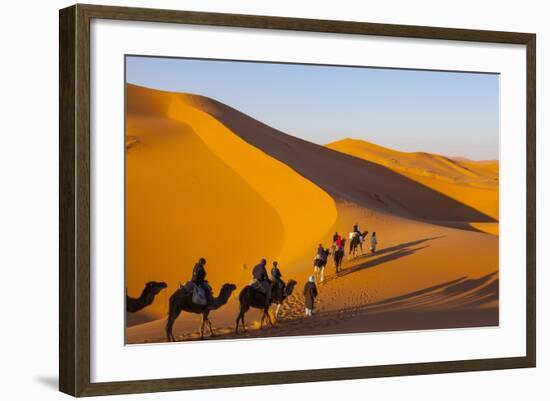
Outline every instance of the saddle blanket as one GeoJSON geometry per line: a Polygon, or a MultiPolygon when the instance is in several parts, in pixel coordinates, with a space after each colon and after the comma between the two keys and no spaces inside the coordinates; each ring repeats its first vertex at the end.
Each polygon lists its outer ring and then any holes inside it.
{"type": "Polygon", "coordinates": [[[249,285],[253,288],[265,294],[266,292],[266,290],[262,283],[255,279],[253,279],[249,285]]]}
{"type": "Polygon", "coordinates": [[[197,305],[205,306],[208,303],[205,289],[197,285],[190,280],[183,285],[180,286],[188,293],[192,293],[192,302],[197,305]]]}

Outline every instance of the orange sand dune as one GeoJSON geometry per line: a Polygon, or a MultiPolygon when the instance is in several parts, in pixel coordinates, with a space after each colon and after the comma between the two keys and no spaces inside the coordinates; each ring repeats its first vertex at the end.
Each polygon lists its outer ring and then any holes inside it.
{"type": "Polygon", "coordinates": [[[481,211],[453,198],[426,184],[417,182],[380,164],[314,144],[276,130],[234,109],[215,100],[196,95],[190,95],[203,111],[215,118],[248,143],[281,161],[309,180],[315,183],[338,201],[349,201],[368,208],[406,217],[435,221],[495,222],[496,218],[488,212],[481,211]]]}
{"type": "MultiPolygon", "coordinates": [[[[498,237],[477,232],[461,230],[418,222],[371,211],[350,203],[338,203],[337,230],[345,233],[354,222],[359,222],[362,228],[378,231],[380,250],[374,255],[367,253],[350,261],[345,260],[343,272],[336,275],[331,263],[326,270],[326,283],[319,286],[319,295],[314,318],[310,320],[303,319],[303,298],[300,291],[312,270],[310,257],[291,268],[283,269],[283,275],[299,280],[298,292],[291,297],[283,308],[277,329],[257,331],[259,316],[257,311],[249,312],[246,319],[250,332],[239,334],[239,338],[287,335],[304,335],[463,327],[498,325],[498,237]]],[[[127,329],[127,342],[132,343],[164,341],[164,319],[127,329]]],[[[234,338],[234,322],[237,312],[235,303],[212,313],[212,320],[221,338],[234,338]]],[[[185,314],[176,322],[175,335],[181,340],[196,339],[198,335],[199,317],[185,314]]],[[[329,244],[329,237],[322,242],[329,244]]]]}
{"type": "MultiPolygon", "coordinates": [[[[173,291],[178,282],[188,280],[194,263],[203,255],[207,258],[209,278],[215,290],[227,280],[241,284],[248,279],[250,269],[261,257],[284,260],[289,263],[301,256],[303,243],[312,248],[331,229],[336,218],[335,202],[322,190],[299,175],[285,165],[246,143],[209,115],[194,107],[187,96],[149,90],[127,85],[127,139],[131,140],[126,153],[126,221],[127,287],[130,295],[137,296],[147,280],[163,280],[169,284],[168,291],[173,291]],[[302,231],[301,227],[310,227],[309,231],[302,231]]],[[[151,308],[160,315],[166,313],[166,290],[151,308]]]]}
{"type": "MultiPolygon", "coordinates": [[[[497,220],[499,216],[498,205],[498,161],[475,162],[462,159],[453,159],[438,155],[421,152],[410,153],[396,151],[364,141],[349,138],[325,145],[332,149],[385,166],[400,174],[481,212],[497,220]]],[[[477,228],[487,226],[478,224],[477,228]]],[[[493,231],[494,223],[489,230],[493,231]]]]}
{"type": "Polygon", "coordinates": [[[342,140],[327,144],[327,147],[389,167],[394,170],[455,183],[463,183],[475,186],[494,188],[498,183],[498,161],[487,161],[477,162],[462,158],[451,158],[440,155],[421,152],[401,152],[361,140],[346,138],[342,140]]]}
{"type": "MultiPolygon", "coordinates": [[[[431,181],[420,182],[378,161],[371,161],[307,142],[276,130],[224,104],[201,96],[169,93],[127,85],[127,282],[130,295],[139,291],[144,282],[151,279],[168,281],[169,287],[150,308],[165,314],[166,297],[175,290],[177,281],[188,279],[194,262],[201,255],[208,259],[208,276],[216,293],[220,284],[229,280],[240,287],[227,305],[211,314],[216,330],[230,338],[237,311],[236,295],[249,279],[251,266],[261,257],[279,260],[285,279],[298,279],[296,292],[283,309],[279,330],[267,331],[261,335],[286,335],[498,325],[498,236],[471,230],[484,226],[498,226],[498,202],[484,207],[472,202],[466,203],[459,193],[445,193],[431,181]],[[346,236],[355,222],[362,228],[379,233],[379,253],[345,261],[344,271],[337,275],[329,263],[326,284],[319,286],[318,315],[307,321],[302,318],[303,297],[299,294],[312,270],[311,265],[317,241],[329,246],[334,229],[346,236]]],[[[434,158],[433,162],[441,176],[452,173],[461,176],[462,182],[427,177],[434,181],[470,190],[491,190],[490,172],[476,171],[470,166],[455,168],[434,158]]],[[[164,318],[128,328],[126,334],[128,343],[164,341],[164,318]]],[[[183,313],[176,323],[174,332],[179,339],[195,339],[199,317],[183,313]]],[[[253,310],[246,318],[253,328],[259,314],[253,310]]],[[[247,336],[258,336],[258,331],[251,331],[247,336]]]]}

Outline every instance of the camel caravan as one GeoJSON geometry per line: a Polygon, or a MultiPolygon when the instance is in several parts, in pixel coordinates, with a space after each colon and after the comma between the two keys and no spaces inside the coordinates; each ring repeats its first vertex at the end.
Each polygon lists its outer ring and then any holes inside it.
{"type": "MultiPolygon", "coordinates": [[[[194,266],[191,280],[180,286],[169,298],[169,308],[166,326],[166,337],[169,342],[177,341],[173,333],[173,327],[176,320],[182,311],[201,315],[201,320],[199,332],[201,341],[204,338],[205,325],[208,326],[211,337],[216,337],[209,316],[210,312],[218,309],[226,304],[237,287],[230,283],[223,284],[217,297],[214,297],[212,289],[206,278],[206,261],[202,256],[194,266]]],[[[297,282],[291,279],[285,284],[277,261],[272,262],[271,277],[266,270],[267,260],[263,258],[252,270],[252,282],[242,289],[238,298],[240,306],[235,322],[235,335],[239,334],[239,326],[246,333],[245,315],[252,307],[262,311],[260,324],[262,330],[266,319],[273,328],[278,317],[280,309],[284,302],[293,292],[297,282]],[[272,305],[276,306],[273,320],[269,312],[272,305]]],[[[333,264],[337,274],[341,271],[345,253],[346,238],[341,237],[336,231],[333,237],[331,250],[319,244],[316,255],[313,261],[314,274],[310,276],[304,287],[305,318],[312,316],[315,299],[318,293],[315,282],[324,283],[324,270],[328,262],[329,255],[333,254],[333,264]]],[[[145,286],[139,298],[133,298],[126,294],[126,312],[135,313],[152,304],[156,295],[166,288],[167,284],[163,282],[150,281],[145,286]]],[[[367,238],[368,231],[360,231],[356,223],[349,237],[349,253],[348,260],[364,254],[363,245],[367,238]]],[[[370,243],[370,252],[375,254],[377,243],[376,232],[372,232],[370,243]]]]}
{"type": "MultiPolygon", "coordinates": [[[[333,236],[332,248],[332,252],[324,248],[322,244],[319,244],[317,252],[313,261],[314,275],[315,279],[320,283],[324,283],[324,270],[328,262],[329,255],[333,254],[333,264],[336,270],[336,274],[340,273],[345,255],[345,247],[347,239],[339,235],[337,231],[333,236]]],[[[358,224],[354,224],[353,230],[349,235],[349,253],[348,260],[364,255],[363,245],[367,239],[369,231],[360,232],[358,224]]],[[[375,253],[378,241],[374,231],[371,236],[370,245],[369,249],[371,253],[375,253]]]]}

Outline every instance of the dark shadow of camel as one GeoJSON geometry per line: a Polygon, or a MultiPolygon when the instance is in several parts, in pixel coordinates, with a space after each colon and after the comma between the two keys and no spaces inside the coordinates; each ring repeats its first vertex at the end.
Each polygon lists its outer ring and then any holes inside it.
{"type": "Polygon", "coordinates": [[[444,289],[444,292],[450,296],[461,293],[467,292],[472,290],[476,288],[480,288],[486,283],[492,279],[499,271],[496,271],[491,273],[477,279],[472,279],[464,280],[460,282],[450,286],[444,289]]]}
{"type": "Polygon", "coordinates": [[[427,248],[430,245],[425,245],[425,246],[413,248],[406,248],[400,249],[392,253],[390,253],[378,258],[369,260],[365,262],[348,268],[341,271],[334,276],[333,275],[333,279],[343,277],[349,274],[355,273],[362,270],[374,267],[381,264],[402,258],[413,254],[420,250],[427,248]]]}
{"type": "Polygon", "coordinates": [[[442,235],[441,236],[431,237],[421,239],[402,243],[389,247],[378,250],[374,254],[370,253],[366,253],[357,257],[352,259],[351,261],[374,257],[385,254],[411,247],[421,244],[425,242],[443,238],[446,236],[442,235]]]}
{"type": "Polygon", "coordinates": [[[445,236],[439,236],[437,237],[433,237],[416,240],[403,243],[390,247],[382,249],[373,254],[369,254],[358,257],[352,260],[368,259],[367,261],[345,268],[335,275],[329,276],[324,280],[325,284],[335,279],[369,268],[391,261],[399,259],[413,254],[430,246],[429,245],[413,248],[412,247],[426,242],[444,237],[445,236]]]}
{"type": "Polygon", "coordinates": [[[450,308],[452,302],[452,309],[471,309],[499,300],[499,278],[494,279],[499,271],[495,271],[479,278],[472,279],[465,276],[454,280],[409,293],[375,302],[370,304],[365,307],[370,313],[374,312],[397,311],[413,308],[421,304],[429,309],[430,305],[438,304],[440,306],[447,301],[450,308]],[[452,301],[453,297],[462,295],[466,294],[462,297],[452,301]]]}
{"type": "Polygon", "coordinates": [[[254,333],[253,337],[269,337],[295,335],[330,334],[343,334],[373,332],[460,328],[498,326],[499,322],[499,306],[487,303],[498,299],[498,278],[494,278],[498,271],[479,278],[469,278],[465,276],[398,296],[371,303],[367,303],[333,310],[316,312],[308,321],[309,326],[304,327],[304,319],[294,319],[283,322],[280,327],[282,332],[272,332],[254,333]],[[445,290],[456,291],[467,291],[457,293],[459,302],[445,290]],[[355,322],[350,325],[345,323],[348,319],[355,322]]]}

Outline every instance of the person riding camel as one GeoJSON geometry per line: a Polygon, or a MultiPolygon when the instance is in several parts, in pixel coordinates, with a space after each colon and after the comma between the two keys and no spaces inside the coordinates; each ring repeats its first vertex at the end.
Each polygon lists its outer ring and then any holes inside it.
{"type": "Polygon", "coordinates": [[[343,240],[341,236],[340,237],[339,235],[334,244],[335,250],[341,249],[343,245],[343,240]]]}
{"type": "Polygon", "coordinates": [[[213,304],[214,298],[213,300],[212,290],[206,279],[205,280],[207,273],[205,267],[206,261],[202,256],[195,265],[193,269],[191,281],[198,287],[203,290],[206,298],[207,304],[211,306],[213,304]]]}
{"type": "Polygon", "coordinates": [[[282,274],[278,266],[278,262],[274,260],[273,265],[271,272],[272,280],[276,285],[284,296],[285,292],[285,288],[286,284],[285,283],[282,279],[282,274]]]}
{"type": "Polygon", "coordinates": [[[354,238],[356,236],[360,236],[361,234],[361,233],[358,227],[358,223],[354,224],[352,233],[350,233],[350,240],[354,238]]]}
{"type": "Polygon", "coordinates": [[[333,236],[332,248],[333,252],[336,250],[337,244],[336,246],[337,241],[341,240],[341,236],[337,233],[339,232],[335,232],[335,234],[333,236]]]}
{"type": "Polygon", "coordinates": [[[265,259],[261,259],[260,263],[254,267],[252,272],[253,278],[252,286],[256,288],[262,292],[266,295],[266,306],[269,306],[271,301],[271,282],[268,275],[266,268],[266,263],[267,263],[265,259]]]}
{"type": "Polygon", "coordinates": [[[322,255],[324,251],[324,248],[322,244],[319,244],[318,246],[317,253],[318,255],[322,255]]]}
{"type": "Polygon", "coordinates": [[[318,260],[322,260],[324,253],[324,249],[322,244],[319,244],[318,246],[316,255],[314,259],[314,262],[318,260]]]}

